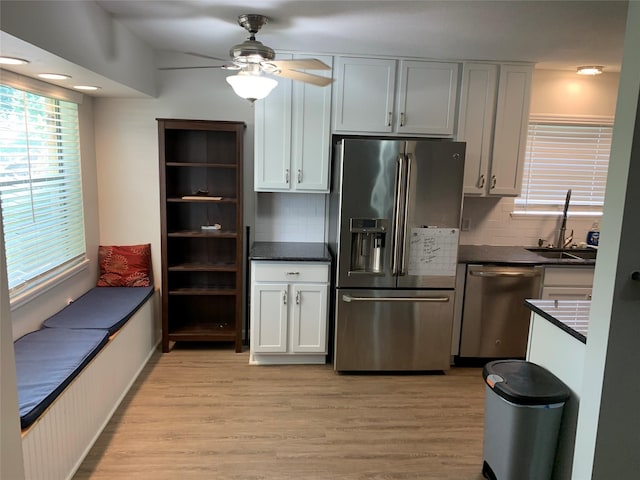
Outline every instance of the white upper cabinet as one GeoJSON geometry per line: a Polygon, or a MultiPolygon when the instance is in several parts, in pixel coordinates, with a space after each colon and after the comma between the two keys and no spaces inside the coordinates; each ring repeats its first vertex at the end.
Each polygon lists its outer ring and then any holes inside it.
{"type": "Polygon", "coordinates": [[[387,133],[392,131],[395,83],[395,60],[367,58],[341,57],[336,59],[335,93],[336,99],[334,121],[334,130],[341,132],[353,131],[358,132],[370,132],[387,133]]]}
{"type": "Polygon", "coordinates": [[[468,195],[483,196],[516,196],[520,191],[527,135],[531,84],[533,65],[465,63],[463,69],[458,131],[457,140],[467,142],[465,161],[464,194],[468,195]]]}
{"type": "MultiPolygon", "coordinates": [[[[278,85],[267,97],[255,103],[255,146],[254,187],[255,191],[328,193],[329,187],[331,86],[321,87],[279,77],[278,85]]],[[[332,67],[333,59],[329,56],[301,55],[279,55],[278,59],[305,58],[317,58],[332,67]]],[[[308,71],[313,74],[331,76],[331,71],[308,71]]]]}
{"type": "Polygon", "coordinates": [[[354,133],[441,136],[452,136],[454,132],[456,99],[458,82],[458,64],[437,62],[354,57],[339,57],[336,61],[334,124],[334,131],[341,133],[354,133]]]}
{"type": "Polygon", "coordinates": [[[450,136],[454,134],[455,114],[458,79],[458,64],[401,60],[400,65],[400,74],[398,88],[398,102],[395,115],[395,131],[402,134],[422,134],[427,135],[450,136]]]}

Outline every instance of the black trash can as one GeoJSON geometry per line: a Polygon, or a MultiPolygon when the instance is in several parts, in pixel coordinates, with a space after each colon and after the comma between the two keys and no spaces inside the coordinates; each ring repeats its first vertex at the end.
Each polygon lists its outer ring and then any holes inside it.
{"type": "Polygon", "coordinates": [[[484,439],[483,448],[483,477],[492,480],[545,480],[551,477],[563,407],[570,394],[568,387],[550,372],[536,364],[521,360],[496,360],[486,364],[483,370],[483,376],[486,382],[484,439]]]}

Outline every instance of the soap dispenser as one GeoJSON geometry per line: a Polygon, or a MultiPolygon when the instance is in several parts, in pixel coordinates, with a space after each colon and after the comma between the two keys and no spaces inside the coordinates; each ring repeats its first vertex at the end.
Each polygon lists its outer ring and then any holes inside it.
{"type": "Polygon", "coordinates": [[[587,234],[586,241],[587,245],[594,246],[598,246],[599,242],[599,235],[600,231],[599,228],[599,224],[596,220],[592,225],[590,229],[587,234]]]}

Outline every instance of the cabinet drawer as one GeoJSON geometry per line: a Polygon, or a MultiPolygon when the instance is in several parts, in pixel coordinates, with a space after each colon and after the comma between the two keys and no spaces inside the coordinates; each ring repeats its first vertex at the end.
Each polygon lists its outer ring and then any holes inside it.
{"type": "Polygon", "coordinates": [[[562,300],[591,300],[592,289],[587,287],[557,287],[553,286],[551,287],[544,287],[542,293],[541,299],[562,300]]]}
{"type": "Polygon", "coordinates": [[[585,267],[573,266],[563,266],[561,267],[545,267],[544,282],[544,286],[577,287],[591,287],[593,283],[594,267],[589,266],[585,267]]]}
{"type": "Polygon", "coordinates": [[[329,265],[325,263],[307,262],[308,263],[292,262],[264,262],[252,261],[252,280],[255,282],[306,282],[327,283],[329,280],[329,265]]]}

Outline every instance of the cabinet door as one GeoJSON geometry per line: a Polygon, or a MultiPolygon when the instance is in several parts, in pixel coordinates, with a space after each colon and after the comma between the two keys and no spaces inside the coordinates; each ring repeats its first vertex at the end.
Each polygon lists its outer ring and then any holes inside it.
{"type": "Polygon", "coordinates": [[[289,299],[287,284],[263,284],[255,283],[252,288],[251,311],[251,351],[259,353],[285,353],[287,349],[287,316],[289,299]]]}
{"type": "Polygon", "coordinates": [[[500,74],[493,147],[489,195],[518,195],[520,191],[527,135],[527,131],[530,103],[530,94],[533,66],[502,65],[500,74]]]}
{"type": "MultiPolygon", "coordinates": [[[[295,191],[329,193],[329,174],[331,135],[330,127],[331,95],[332,90],[331,86],[320,87],[302,82],[294,82],[293,88],[291,138],[292,143],[291,164],[291,188],[295,191]]],[[[295,56],[295,58],[316,58],[331,66],[333,61],[331,56],[295,56]]],[[[308,71],[315,75],[331,76],[331,71],[315,71],[308,71]]]]}
{"type": "Polygon", "coordinates": [[[464,178],[464,195],[482,195],[486,192],[489,179],[487,177],[489,169],[494,127],[494,118],[498,78],[498,65],[474,63],[466,63],[463,67],[458,134],[458,140],[466,142],[466,148],[464,178]]]}
{"type": "MultiPolygon", "coordinates": [[[[266,98],[254,102],[255,116],[254,163],[254,191],[288,191],[290,187],[291,173],[291,127],[292,81],[279,76],[278,84],[266,98]]],[[[292,55],[278,55],[282,59],[290,59],[292,55]]]]}
{"type": "Polygon", "coordinates": [[[348,57],[339,57],[336,62],[335,102],[334,129],[338,132],[360,132],[387,133],[392,131],[392,120],[394,104],[395,78],[395,60],[348,57]]]}
{"type": "Polygon", "coordinates": [[[292,341],[291,350],[295,353],[327,353],[327,316],[328,284],[292,284],[291,293],[294,298],[293,310],[292,341]]]}
{"type": "Polygon", "coordinates": [[[458,76],[458,64],[418,61],[408,61],[402,60],[400,64],[400,75],[397,113],[395,120],[396,129],[397,133],[448,136],[453,135],[454,131],[458,76]]]}

